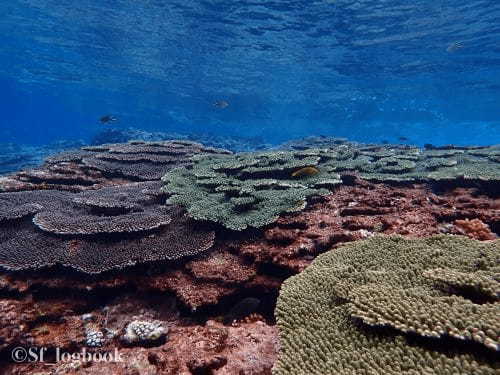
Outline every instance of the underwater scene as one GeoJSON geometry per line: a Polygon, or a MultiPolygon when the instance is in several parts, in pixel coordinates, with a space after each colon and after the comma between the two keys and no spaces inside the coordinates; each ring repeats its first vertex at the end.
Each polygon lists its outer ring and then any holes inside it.
{"type": "Polygon", "coordinates": [[[0,277],[0,375],[499,375],[500,369],[500,2],[495,0],[79,0],[5,0],[0,3],[0,277]]]}

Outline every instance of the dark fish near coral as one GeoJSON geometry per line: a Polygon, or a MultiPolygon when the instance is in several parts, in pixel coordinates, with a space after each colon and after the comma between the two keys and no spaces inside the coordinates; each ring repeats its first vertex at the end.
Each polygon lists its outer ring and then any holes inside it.
{"type": "Polygon", "coordinates": [[[298,170],[297,170],[290,175],[293,177],[301,177],[312,176],[317,174],[321,171],[315,167],[305,167],[298,170]]]}
{"type": "Polygon", "coordinates": [[[387,140],[382,140],[381,143],[383,144],[387,144],[390,142],[387,140]]]}
{"type": "Polygon", "coordinates": [[[111,115],[104,115],[106,116],[102,116],[99,120],[102,124],[105,124],[116,121],[117,119],[117,118],[111,115]]]}
{"type": "Polygon", "coordinates": [[[236,320],[241,319],[257,311],[258,306],[259,308],[260,300],[252,297],[247,297],[242,300],[235,305],[231,309],[224,319],[224,324],[228,324],[236,320]]]}
{"type": "Polygon", "coordinates": [[[218,100],[213,103],[213,106],[220,109],[223,109],[229,106],[229,103],[227,101],[223,100],[218,100]]]}
{"type": "Polygon", "coordinates": [[[399,137],[398,140],[401,141],[409,141],[409,138],[405,137],[401,136],[403,137],[399,137]]]}

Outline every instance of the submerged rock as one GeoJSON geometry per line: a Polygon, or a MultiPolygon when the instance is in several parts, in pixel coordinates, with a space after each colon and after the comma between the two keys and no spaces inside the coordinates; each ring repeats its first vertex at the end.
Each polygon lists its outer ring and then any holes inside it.
{"type": "Polygon", "coordinates": [[[235,305],[233,306],[224,319],[224,324],[228,324],[234,321],[234,320],[241,319],[248,316],[257,311],[260,304],[260,300],[256,298],[251,297],[247,297],[240,301],[235,305]]]}
{"type": "Polygon", "coordinates": [[[19,171],[23,169],[32,168],[42,164],[44,159],[50,155],[69,149],[83,146],[85,142],[77,140],[75,141],[58,141],[47,145],[39,146],[27,145],[11,143],[0,143],[0,175],[19,171]]]}
{"type": "Polygon", "coordinates": [[[136,128],[116,129],[106,129],[96,134],[91,141],[91,145],[97,145],[113,143],[125,143],[130,141],[139,140],[147,142],[152,142],[174,140],[187,140],[201,143],[207,146],[226,149],[235,152],[246,152],[266,149],[272,147],[260,137],[228,136],[226,135],[203,133],[185,133],[161,132],[150,132],[136,128]]]}

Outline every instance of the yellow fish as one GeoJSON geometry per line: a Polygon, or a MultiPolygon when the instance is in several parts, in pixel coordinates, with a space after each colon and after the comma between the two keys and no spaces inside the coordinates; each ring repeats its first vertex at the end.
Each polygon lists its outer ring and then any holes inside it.
{"type": "Polygon", "coordinates": [[[312,176],[317,174],[321,171],[315,167],[310,166],[308,167],[304,167],[296,171],[291,174],[292,177],[299,177],[312,176]]]}

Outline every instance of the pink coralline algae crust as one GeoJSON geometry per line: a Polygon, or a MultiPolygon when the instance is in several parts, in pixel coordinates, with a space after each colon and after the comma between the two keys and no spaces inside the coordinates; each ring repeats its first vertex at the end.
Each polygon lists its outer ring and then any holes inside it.
{"type": "Polygon", "coordinates": [[[87,306],[87,300],[80,298],[73,298],[50,300],[34,300],[32,295],[26,295],[23,299],[0,299],[0,350],[16,346],[41,346],[54,347],[75,348],[83,343],[83,333],[81,320],[69,314],[87,306]]]}
{"type": "MultiPolygon", "coordinates": [[[[378,233],[391,234],[399,234],[411,237],[421,237],[439,233],[464,234],[477,239],[477,234],[457,228],[455,219],[477,219],[493,228],[500,228],[500,199],[480,195],[476,189],[458,188],[440,195],[432,193],[427,185],[415,185],[408,187],[399,187],[381,184],[374,184],[358,180],[355,186],[340,186],[331,194],[310,203],[305,211],[281,216],[276,222],[265,229],[262,238],[246,242],[239,248],[240,254],[252,257],[259,263],[268,263],[284,267],[295,272],[300,272],[320,253],[346,242],[359,240],[378,233]]],[[[491,239],[497,236],[491,232],[488,236],[479,239],[491,239]]]]}
{"type": "Polygon", "coordinates": [[[458,231],[462,232],[463,234],[475,239],[484,241],[485,240],[494,240],[497,236],[492,232],[487,224],[478,219],[473,219],[471,220],[467,219],[462,220],[456,220],[454,224],[458,231]]]}
{"type": "MultiPolygon", "coordinates": [[[[93,362],[61,361],[50,366],[51,373],[64,374],[164,374],[168,375],[215,374],[223,375],[242,374],[271,375],[271,368],[276,358],[277,350],[277,329],[257,316],[227,327],[213,319],[201,324],[185,318],[180,317],[175,305],[175,300],[169,297],[143,298],[139,296],[127,295],[110,302],[103,308],[92,309],[86,314],[94,329],[116,333],[113,337],[107,338],[103,346],[98,348],[86,348],[87,352],[94,354],[113,353],[119,361],[93,362]],[[136,319],[159,322],[167,332],[166,341],[147,348],[140,346],[126,346],[119,340],[127,323],[136,319]]],[[[41,337],[52,337],[63,352],[81,353],[83,348],[81,335],[71,336],[75,332],[83,332],[81,316],[72,315],[76,311],[68,309],[66,316],[57,323],[40,323],[31,331],[35,333],[34,344],[39,345],[43,343],[41,337]],[[75,320],[80,320],[80,327],[75,324],[75,320]]],[[[2,374],[33,374],[47,369],[47,365],[42,363],[4,365],[2,374]]],[[[48,362],[54,362],[55,358],[54,352],[49,351],[46,357],[48,362]]],[[[55,345],[49,343],[48,348],[55,349],[55,345]]]]}

